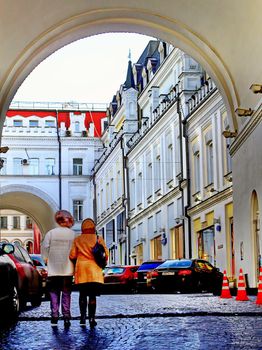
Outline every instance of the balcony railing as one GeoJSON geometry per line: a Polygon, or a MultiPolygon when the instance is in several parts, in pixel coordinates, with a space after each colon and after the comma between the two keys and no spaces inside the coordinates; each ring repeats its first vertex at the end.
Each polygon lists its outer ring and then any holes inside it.
{"type": "Polygon", "coordinates": [[[70,102],[50,102],[18,101],[12,101],[9,107],[9,109],[19,109],[42,110],[62,110],[75,111],[73,110],[82,111],[104,111],[108,108],[108,104],[104,103],[80,103],[72,101],[70,102]]]}
{"type": "Polygon", "coordinates": [[[212,78],[208,78],[204,83],[189,99],[186,103],[187,103],[188,107],[188,115],[189,115],[195,111],[206,99],[210,97],[210,95],[214,93],[217,89],[215,84],[214,83],[211,79],[212,78]]]}

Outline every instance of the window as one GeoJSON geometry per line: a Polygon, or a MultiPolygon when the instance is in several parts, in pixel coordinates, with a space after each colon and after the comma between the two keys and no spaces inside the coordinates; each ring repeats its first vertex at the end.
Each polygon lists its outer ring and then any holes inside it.
{"type": "Polygon", "coordinates": [[[81,200],[74,200],[73,203],[73,214],[75,221],[82,221],[83,219],[83,201],[81,200]]]}
{"type": "Polygon", "coordinates": [[[75,123],[75,132],[80,132],[80,124],[77,120],[75,123]]]}
{"type": "Polygon", "coordinates": [[[7,216],[1,216],[0,221],[0,228],[5,229],[7,229],[7,216]]]}
{"type": "Polygon", "coordinates": [[[158,236],[151,240],[151,249],[152,259],[157,260],[162,260],[162,248],[161,239],[161,235],[158,236]]]}
{"type": "Polygon", "coordinates": [[[172,137],[171,133],[169,133],[166,138],[167,142],[166,143],[166,182],[168,182],[173,179],[173,166],[174,162],[173,155],[173,148],[172,137]]]}
{"type": "Polygon", "coordinates": [[[118,170],[117,175],[117,198],[118,200],[121,196],[122,194],[122,181],[121,172],[122,171],[118,170]]]}
{"type": "Polygon", "coordinates": [[[29,163],[29,174],[32,175],[39,175],[39,159],[37,158],[30,158],[29,163]]]}
{"type": "Polygon", "coordinates": [[[19,241],[15,241],[13,242],[15,250],[14,251],[14,255],[17,260],[21,262],[25,262],[24,256],[22,254],[18,247],[19,246],[21,246],[21,242],[19,241]]]}
{"type": "Polygon", "coordinates": [[[110,195],[109,186],[109,182],[107,182],[106,185],[106,209],[109,208],[110,204],[111,204],[110,201],[110,195]]]}
{"type": "Polygon", "coordinates": [[[21,175],[22,173],[22,163],[21,165],[22,158],[14,158],[13,161],[13,174],[16,175],[21,175]]]}
{"type": "Polygon", "coordinates": [[[155,156],[154,173],[154,190],[155,192],[159,190],[161,187],[161,166],[160,149],[158,145],[156,148],[155,146],[155,156]]]}
{"type": "Polygon", "coordinates": [[[152,194],[152,166],[151,157],[151,153],[149,152],[146,156],[146,194],[147,198],[151,196],[152,194]]]}
{"type": "Polygon", "coordinates": [[[142,190],[143,192],[142,185],[142,172],[139,172],[137,180],[137,193],[136,191],[137,197],[137,205],[141,204],[142,202],[142,190]]]}
{"type": "Polygon", "coordinates": [[[26,229],[32,229],[32,223],[33,225],[32,220],[31,218],[27,216],[26,219],[26,229]]]}
{"type": "Polygon", "coordinates": [[[214,179],[213,168],[213,143],[214,142],[210,141],[206,144],[206,149],[207,173],[207,185],[212,184],[214,179]]]}
{"type": "Polygon", "coordinates": [[[82,175],[83,166],[83,162],[82,158],[74,158],[73,161],[73,175],[82,175]]]}
{"type": "Polygon", "coordinates": [[[198,150],[194,155],[194,165],[193,163],[194,169],[194,189],[195,193],[199,192],[200,190],[200,154],[198,150]]]}
{"type": "Polygon", "coordinates": [[[13,229],[20,229],[21,228],[20,225],[20,217],[18,216],[14,216],[13,219],[13,229]]]}
{"type": "Polygon", "coordinates": [[[46,120],[45,123],[45,127],[50,127],[54,128],[55,126],[55,120],[46,120]]]}
{"type": "Polygon", "coordinates": [[[45,171],[47,175],[53,175],[55,174],[54,169],[55,163],[55,159],[51,158],[46,158],[45,161],[45,171]]]}
{"type": "Polygon", "coordinates": [[[7,159],[5,158],[0,158],[0,174],[2,175],[6,175],[7,165],[7,159]]]}
{"type": "Polygon", "coordinates": [[[13,126],[16,127],[22,127],[23,125],[23,124],[22,120],[14,120],[13,122],[13,126]]]}
{"type": "Polygon", "coordinates": [[[39,125],[38,120],[29,120],[29,127],[38,127],[39,125]]]}
{"type": "Polygon", "coordinates": [[[136,187],[135,178],[135,171],[133,167],[131,170],[130,168],[130,208],[132,211],[135,207],[135,185],[136,187]]]}

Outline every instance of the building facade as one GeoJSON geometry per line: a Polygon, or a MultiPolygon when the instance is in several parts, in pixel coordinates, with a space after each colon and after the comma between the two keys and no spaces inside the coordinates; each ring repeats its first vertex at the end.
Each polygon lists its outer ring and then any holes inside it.
{"type": "MultiPolygon", "coordinates": [[[[49,216],[59,209],[69,210],[75,218],[74,231],[80,232],[81,221],[86,217],[93,217],[93,185],[91,177],[91,172],[98,150],[101,145],[100,137],[104,127],[105,116],[105,106],[89,106],[82,104],[71,106],[52,103],[44,104],[14,103],[8,111],[3,131],[3,146],[9,146],[9,151],[1,156],[1,202],[4,203],[5,196],[12,191],[17,194],[17,201],[0,208],[1,216],[1,237],[11,241],[15,239],[12,235],[15,228],[11,223],[19,214],[13,215],[13,211],[24,213],[20,217],[21,224],[19,230],[26,234],[26,215],[38,226],[42,234],[45,235],[44,224],[47,219],[53,224],[53,218],[45,218],[45,208],[39,209],[38,215],[33,215],[35,208],[28,212],[30,205],[40,208],[40,203],[44,203],[47,208],[51,208],[49,216]]],[[[27,245],[27,238],[24,237],[20,244],[27,245]]],[[[33,236],[32,230],[28,236],[33,236]]]]}

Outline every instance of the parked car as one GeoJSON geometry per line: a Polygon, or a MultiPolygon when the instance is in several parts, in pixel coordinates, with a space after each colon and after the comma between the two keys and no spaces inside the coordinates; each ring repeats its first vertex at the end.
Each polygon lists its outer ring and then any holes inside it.
{"type": "Polygon", "coordinates": [[[104,283],[105,281],[104,288],[105,292],[133,292],[135,289],[135,285],[134,274],[137,270],[139,266],[126,266],[118,265],[116,266],[110,266],[105,268],[104,271],[104,283]]]}
{"type": "Polygon", "coordinates": [[[201,291],[211,292],[215,295],[219,295],[221,293],[223,278],[223,274],[209,262],[201,259],[182,259],[180,260],[167,260],[156,268],[147,276],[151,281],[152,287],[157,291],[169,291],[192,292],[203,292],[201,291]]]}
{"type": "Polygon", "coordinates": [[[40,274],[42,278],[42,283],[43,293],[46,293],[46,285],[48,274],[47,266],[41,254],[29,254],[31,259],[32,259],[34,265],[40,274]]]}
{"type": "Polygon", "coordinates": [[[151,290],[151,286],[149,282],[147,280],[147,273],[155,268],[164,262],[160,260],[156,260],[154,261],[146,261],[141,264],[135,274],[134,279],[135,277],[136,290],[140,292],[141,291],[147,291],[151,290]]]}
{"type": "Polygon", "coordinates": [[[13,245],[8,243],[3,243],[5,244],[0,244],[0,286],[1,284],[0,291],[0,316],[2,319],[11,318],[17,315],[19,311],[19,305],[18,288],[17,284],[18,280],[16,266],[12,259],[7,255],[13,253],[14,249],[13,245]]]}
{"type": "Polygon", "coordinates": [[[16,267],[17,273],[17,286],[19,301],[20,309],[24,308],[29,300],[32,306],[40,306],[42,299],[42,278],[40,274],[37,270],[32,261],[28,253],[24,248],[19,245],[13,244],[14,250],[7,255],[12,259],[16,267]]]}

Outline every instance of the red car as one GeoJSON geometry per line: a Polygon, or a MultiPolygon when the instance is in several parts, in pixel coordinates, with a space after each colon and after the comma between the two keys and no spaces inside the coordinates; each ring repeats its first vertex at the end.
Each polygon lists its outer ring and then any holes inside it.
{"type": "Polygon", "coordinates": [[[17,273],[17,286],[19,301],[19,309],[23,309],[28,301],[30,302],[32,306],[40,306],[41,304],[43,291],[42,290],[42,277],[34,265],[27,251],[23,247],[14,244],[14,253],[7,254],[14,263],[16,267],[17,273]]]}
{"type": "Polygon", "coordinates": [[[137,270],[139,266],[125,266],[119,265],[117,266],[110,266],[105,268],[104,271],[104,282],[105,282],[104,286],[105,292],[134,292],[135,288],[135,285],[134,274],[137,270]]]}

